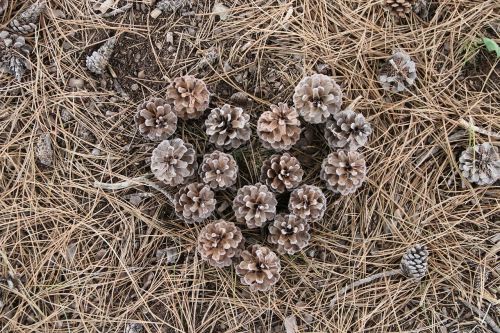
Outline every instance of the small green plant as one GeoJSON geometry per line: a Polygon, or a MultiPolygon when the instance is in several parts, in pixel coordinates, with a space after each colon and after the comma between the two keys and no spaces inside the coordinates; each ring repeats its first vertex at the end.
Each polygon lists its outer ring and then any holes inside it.
{"type": "Polygon", "coordinates": [[[496,53],[496,57],[499,58],[500,58],[500,46],[493,40],[489,38],[483,37],[482,40],[482,42],[488,51],[496,53]]]}

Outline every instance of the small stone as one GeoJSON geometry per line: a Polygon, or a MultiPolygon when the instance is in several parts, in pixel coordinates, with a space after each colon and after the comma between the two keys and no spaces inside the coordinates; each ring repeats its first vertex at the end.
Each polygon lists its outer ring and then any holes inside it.
{"type": "Polygon", "coordinates": [[[137,76],[138,76],[139,79],[145,79],[146,75],[145,76],[145,71],[143,70],[139,72],[137,76]]]}
{"type": "Polygon", "coordinates": [[[68,86],[72,88],[81,89],[83,88],[85,83],[83,79],[75,78],[70,78],[68,84],[68,86]]]}
{"type": "Polygon", "coordinates": [[[137,91],[139,89],[139,85],[135,83],[131,85],[131,90],[133,91],[137,91]]]}

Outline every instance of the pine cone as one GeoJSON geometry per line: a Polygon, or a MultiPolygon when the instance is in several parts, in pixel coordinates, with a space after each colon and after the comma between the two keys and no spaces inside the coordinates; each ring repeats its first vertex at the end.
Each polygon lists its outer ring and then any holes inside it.
{"type": "Polygon", "coordinates": [[[270,221],[275,217],[277,201],[274,194],[270,192],[266,185],[262,185],[258,183],[255,185],[246,185],[239,189],[236,196],[233,201],[233,209],[238,222],[245,222],[249,228],[257,228],[262,226],[266,221],[270,221]]]}
{"type": "Polygon", "coordinates": [[[490,185],[496,182],[500,177],[500,159],[498,151],[498,148],[487,142],[473,147],[469,147],[461,153],[459,160],[459,167],[465,177],[471,182],[476,183],[479,185],[490,185]]]}
{"type": "Polygon", "coordinates": [[[320,188],[310,185],[302,185],[302,186],[294,190],[291,194],[288,207],[290,212],[298,217],[307,221],[313,221],[322,219],[326,210],[326,204],[327,206],[326,198],[320,188]]]}
{"type": "Polygon", "coordinates": [[[291,108],[287,105],[283,103],[278,103],[278,106],[274,105],[271,105],[271,111],[266,111],[260,115],[257,125],[257,133],[262,142],[264,147],[279,150],[288,150],[300,139],[301,129],[298,112],[296,112],[295,108],[291,108]]]}
{"type": "Polygon", "coordinates": [[[46,9],[46,4],[44,0],[34,3],[23,12],[17,16],[11,21],[10,26],[11,30],[18,33],[23,34],[27,34],[35,31],[41,14],[46,9]]]}
{"type": "Polygon", "coordinates": [[[384,4],[385,8],[391,12],[392,14],[400,17],[404,17],[411,12],[414,5],[416,4],[417,0],[384,0],[384,4]]]}
{"type": "Polygon", "coordinates": [[[362,184],[365,178],[366,170],[365,161],[363,155],[357,152],[338,150],[340,151],[330,153],[323,162],[320,174],[321,179],[325,181],[329,189],[342,195],[347,195],[355,192],[362,184]]]}
{"type": "Polygon", "coordinates": [[[409,278],[420,279],[424,277],[427,271],[428,264],[427,266],[429,252],[427,250],[426,246],[418,244],[407,250],[407,251],[403,256],[401,260],[400,267],[402,274],[409,278]]]}
{"type": "Polygon", "coordinates": [[[182,187],[175,196],[175,210],[178,216],[184,219],[188,224],[201,222],[209,217],[215,209],[216,201],[214,198],[215,194],[210,188],[210,187],[204,184],[195,182],[182,187]]]}
{"type": "Polygon", "coordinates": [[[367,122],[362,114],[357,113],[350,109],[345,110],[333,115],[334,120],[328,120],[326,124],[324,135],[329,144],[333,148],[339,148],[354,151],[366,144],[369,136],[372,132],[371,125],[367,122]]]}
{"type": "Polygon", "coordinates": [[[402,51],[396,51],[381,69],[379,77],[379,81],[384,89],[394,92],[400,92],[406,90],[410,86],[414,84],[417,75],[415,62],[413,62],[408,54],[402,51]]]}
{"type": "Polygon", "coordinates": [[[277,154],[270,157],[269,159],[265,160],[261,168],[261,181],[271,188],[274,191],[280,193],[290,190],[298,186],[302,180],[304,173],[297,159],[286,152],[281,155],[277,154]]]}
{"type": "Polygon", "coordinates": [[[104,74],[114,49],[116,42],[116,37],[112,37],[103,44],[98,50],[93,52],[90,56],[87,56],[86,61],[86,65],[87,69],[93,73],[100,75],[104,74]]]}
{"type": "Polygon", "coordinates": [[[0,0],[0,15],[2,15],[4,11],[8,8],[8,0],[0,0]]]}
{"type": "Polygon", "coordinates": [[[153,150],[151,160],[151,169],[157,179],[171,186],[176,186],[184,183],[193,176],[197,167],[196,156],[195,150],[191,144],[184,142],[181,138],[177,138],[170,140],[164,140],[153,150]]]}
{"type": "Polygon", "coordinates": [[[177,127],[177,116],[172,110],[170,105],[164,100],[160,98],[150,98],[150,99],[139,105],[134,119],[139,129],[139,132],[145,137],[151,140],[163,140],[168,138],[174,133],[177,127]]]}
{"type": "Polygon", "coordinates": [[[243,109],[226,104],[221,108],[217,108],[213,109],[205,122],[207,135],[209,135],[209,141],[214,144],[218,149],[226,149],[237,148],[246,141],[250,140],[251,132],[249,120],[250,120],[250,115],[244,112],[243,109]]]}
{"type": "Polygon", "coordinates": [[[342,91],[340,87],[333,78],[322,74],[313,74],[312,76],[308,76],[301,80],[295,89],[293,99],[295,106],[305,121],[314,124],[323,123],[328,119],[330,115],[340,111],[342,100],[342,91]]]}
{"type": "Polygon", "coordinates": [[[269,229],[268,242],[278,245],[277,252],[281,254],[287,253],[287,254],[292,255],[300,251],[308,245],[310,237],[309,231],[310,227],[308,223],[305,221],[292,214],[287,215],[283,214],[280,214],[275,217],[274,223],[269,225],[269,229]]]}
{"type": "Polygon", "coordinates": [[[242,260],[236,267],[236,272],[241,278],[241,283],[249,286],[250,291],[267,291],[275,284],[276,284],[280,276],[281,265],[279,257],[267,247],[258,245],[254,245],[241,253],[242,260]]]}
{"type": "Polygon", "coordinates": [[[0,31],[0,72],[13,75],[19,82],[26,71],[31,69],[31,65],[29,61],[29,56],[32,50],[30,46],[26,44],[25,38],[7,31],[0,31]]]}
{"type": "Polygon", "coordinates": [[[204,156],[200,169],[200,176],[205,183],[215,190],[224,189],[233,185],[236,183],[238,172],[238,166],[234,158],[230,155],[216,150],[213,152],[204,156]]]}
{"type": "Polygon", "coordinates": [[[234,223],[223,220],[218,220],[206,225],[199,233],[197,249],[203,260],[206,260],[211,265],[219,268],[232,265],[232,260],[239,257],[244,244],[244,239],[240,230],[234,223]]]}
{"type": "Polygon", "coordinates": [[[167,97],[169,102],[173,103],[175,112],[176,112],[178,117],[185,120],[200,118],[208,107],[209,103],[209,92],[204,82],[190,75],[186,75],[186,76],[175,78],[173,82],[167,87],[167,97]]]}

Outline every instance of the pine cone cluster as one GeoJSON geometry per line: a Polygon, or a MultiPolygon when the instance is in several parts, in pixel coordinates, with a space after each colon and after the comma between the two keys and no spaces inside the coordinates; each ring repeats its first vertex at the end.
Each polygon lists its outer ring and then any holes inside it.
{"type": "Polygon", "coordinates": [[[239,189],[236,196],[233,201],[233,208],[235,216],[238,222],[245,222],[248,228],[257,228],[263,226],[263,224],[275,218],[277,201],[274,194],[264,185],[258,183],[255,185],[246,185],[239,189]]]}
{"type": "Polygon", "coordinates": [[[194,175],[197,167],[196,154],[195,150],[191,144],[185,142],[179,138],[173,138],[175,139],[162,141],[153,151],[151,159],[151,170],[158,180],[162,181],[168,185],[173,186],[181,185],[194,175]]]}
{"type": "Polygon", "coordinates": [[[228,154],[215,150],[214,152],[205,155],[202,163],[200,167],[200,176],[204,182],[214,189],[224,189],[233,185],[236,183],[238,174],[238,165],[232,156],[228,154]]]}
{"type": "Polygon", "coordinates": [[[208,185],[194,182],[181,188],[174,198],[175,204],[175,210],[178,216],[188,223],[196,223],[201,222],[209,217],[215,209],[216,204],[215,195],[208,185]]]}
{"type": "Polygon", "coordinates": [[[417,244],[406,251],[401,260],[400,267],[402,272],[406,277],[416,279],[420,279],[424,277],[427,272],[428,263],[428,259],[429,253],[425,245],[417,244]]]}
{"type": "Polygon", "coordinates": [[[292,255],[300,251],[308,245],[310,237],[309,231],[310,227],[308,222],[292,214],[277,214],[273,223],[269,225],[269,232],[268,241],[272,244],[276,244],[278,253],[282,254],[285,253],[292,255]]]}
{"type": "Polygon", "coordinates": [[[258,245],[253,245],[247,250],[243,251],[241,255],[242,260],[236,267],[236,272],[241,278],[241,283],[249,286],[250,291],[268,291],[272,286],[276,284],[279,279],[280,275],[281,266],[279,257],[267,247],[258,245]]]}
{"type": "Polygon", "coordinates": [[[333,115],[333,120],[329,119],[326,124],[324,135],[326,140],[332,148],[338,148],[353,151],[367,144],[368,138],[372,132],[371,125],[367,122],[362,114],[356,112],[351,109],[347,109],[333,115]]]}
{"type": "Polygon", "coordinates": [[[402,51],[396,51],[381,69],[379,77],[379,81],[384,89],[394,92],[400,92],[406,90],[410,86],[414,84],[417,75],[415,62],[413,62],[408,54],[402,51]]]}
{"type": "Polygon", "coordinates": [[[140,133],[147,138],[154,141],[167,139],[169,137],[174,133],[177,127],[177,116],[173,111],[170,104],[163,99],[159,98],[150,98],[150,99],[139,105],[135,118],[134,118],[140,133]]]}
{"type": "Polygon", "coordinates": [[[242,108],[230,106],[226,103],[223,107],[213,109],[205,122],[206,132],[209,137],[209,141],[215,145],[219,149],[233,149],[237,148],[245,142],[250,140],[251,132],[249,121],[250,119],[250,115],[244,112],[242,108]]]}
{"type": "Polygon", "coordinates": [[[271,156],[269,159],[265,160],[261,168],[261,182],[264,183],[275,192],[282,193],[290,190],[296,187],[301,183],[304,172],[301,167],[299,161],[288,153],[281,154],[271,156]]]}
{"type": "Polygon", "coordinates": [[[239,257],[244,244],[244,239],[240,230],[234,223],[223,220],[218,220],[208,224],[200,231],[198,238],[198,244],[197,249],[203,260],[207,260],[210,265],[217,267],[223,267],[232,265],[233,260],[239,257]]]}
{"type": "Polygon", "coordinates": [[[173,104],[174,109],[178,117],[184,120],[195,119],[200,118],[208,107],[209,103],[209,92],[204,82],[190,75],[186,75],[186,76],[175,78],[173,82],[167,87],[167,98],[171,104],[173,104]]]}
{"type": "Polygon", "coordinates": [[[310,185],[303,185],[296,189],[291,193],[288,207],[290,212],[301,219],[308,221],[313,221],[322,219],[326,209],[326,198],[320,188],[310,185]]]}
{"type": "Polygon", "coordinates": [[[300,138],[301,130],[301,126],[298,113],[294,108],[282,103],[278,103],[278,105],[272,105],[270,111],[266,111],[260,115],[257,125],[257,133],[262,142],[263,146],[267,148],[271,148],[277,150],[289,150],[300,138]]]}
{"type": "Polygon", "coordinates": [[[459,160],[459,167],[463,174],[470,182],[475,183],[481,186],[484,185],[490,185],[496,182],[500,177],[500,156],[498,152],[498,148],[487,142],[486,143],[480,144],[473,147],[469,147],[461,153],[459,160]]]}
{"type": "Polygon", "coordinates": [[[342,195],[346,195],[354,193],[362,184],[365,179],[366,169],[365,161],[363,155],[357,152],[339,150],[339,151],[330,153],[323,162],[320,177],[326,184],[329,189],[342,195]]]}
{"type": "Polygon", "coordinates": [[[32,68],[29,60],[29,56],[33,49],[27,44],[24,37],[5,31],[0,31],[0,72],[7,73],[14,76],[19,82],[27,69],[28,70],[32,68]]]}
{"type": "Polygon", "coordinates": [[[293,100],[296,108],[305,121],[314,124],[324,123],[332,115],[339,111],[340,111],[342,102],[342,91],[340,87],[333,78],[322,74],[314,74],[314,75],[303,78],[299,83],[295,89],[293,100]]]}
{"type": "Polygon", "coordinates": [[[9,25],[11,30],[18,33],[23,34],[28,34],[35,31],[41,14],[46,9],[46,4],[44,0],[42,0],[34,3],[24,11],[13,19],[9,25]]]}

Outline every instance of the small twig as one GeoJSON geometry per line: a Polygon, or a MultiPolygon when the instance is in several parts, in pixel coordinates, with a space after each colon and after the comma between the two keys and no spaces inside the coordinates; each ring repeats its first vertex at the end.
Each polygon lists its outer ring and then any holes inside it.
{"type": "Polygon", "coordinates": [[[113,17],[119,14],[122,14],[129,10],[133,5],[131,4],[133,3],[129,3],[108,13],[103,13],[101,16],[105,18],[113,17]]]}
{"type": "Polygon", "coordinates": [[[385,278],[400,274],[402,273],[400,269],[393,269],[395,270],[386,271],[369,276],[363,279],[361,279],[351,284],[346,286],[339,291],[338,296],[334,297],[330,302],[330,306],[334,306],[340,297],[344,296],[346,293],[352,289],[361,285],[369,283],[377,279],[381,278],[385,278]]]}
{"type": "Polygon", "coordinates": [[[475,132],[488,136],[496,138],[500,138],[500,133],[495,133],[479,127],[474,125],[472,122],[469,122],[462,118],[461,118],[458,123],[460,126],[466,129],[469,129],[475,132]]]}
{"type": "Polygon", "coordinates": [[[488,324],[492,329],[495,333],[500,333],[500,329],[493,318],[483,311],[465,300],[460,298],[460,301],[465,305],[472,311],[477,315],[482,318],[482,320],[488,324]]]}

